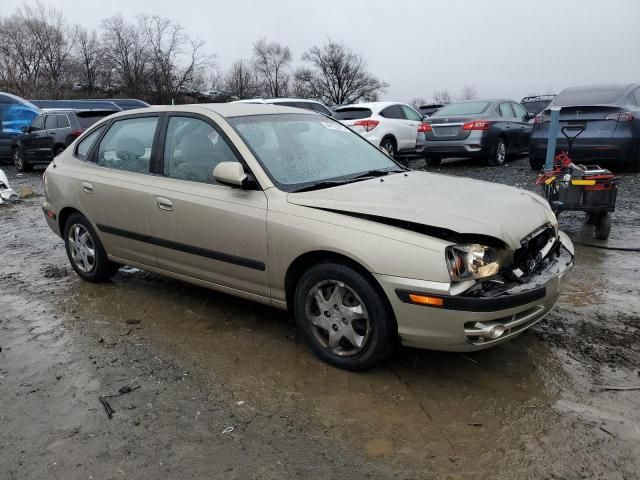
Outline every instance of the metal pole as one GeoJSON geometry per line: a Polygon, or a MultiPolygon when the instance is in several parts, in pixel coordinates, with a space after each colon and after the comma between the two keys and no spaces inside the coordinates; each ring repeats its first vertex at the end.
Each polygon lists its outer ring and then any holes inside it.
{"type": "Polygon", "coordinates": [[[559,118],[561,107],[551,107],[551,114],[548,137],[546,156],[544,168],[545,171],[550,171],[553,167],[553,162],[555,155],[556,145],[559,128],[559,118]]]}

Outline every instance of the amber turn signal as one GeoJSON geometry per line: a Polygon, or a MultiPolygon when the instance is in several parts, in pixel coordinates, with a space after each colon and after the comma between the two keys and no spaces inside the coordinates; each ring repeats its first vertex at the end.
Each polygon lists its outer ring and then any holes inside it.
{"type": "Polygon", "coordinates": [[[437,307],[442,307],[444,302],[442,298],[435,297],[415,294],[409,294],[409,300],[414,303],[419,304],[432,306],[437,307]]]}

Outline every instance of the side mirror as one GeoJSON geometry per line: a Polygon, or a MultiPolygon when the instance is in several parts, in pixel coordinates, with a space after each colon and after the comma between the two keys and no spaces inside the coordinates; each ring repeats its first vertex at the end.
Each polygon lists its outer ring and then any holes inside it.
{"type": "Polygon", "coordinates": [[[25,125],[21,127],[21,132],[25,133],[29,133],[30,131],[30,127],[29,125],[25,125]]]}
{"type": "Polygon", "coordinates": [[[238,162],[221,162],[213,169],[213,176],[215,180],[222,184],[236,188],[243,188],[248,177],[244,170],[243,166],[238,162]]]}
{"type": "Polygon", "coordinates": [[[531,120],[535,118],[536,116],[536,114],[529,112],[528,111],[527,116],[528,120],[531,120]]]}
{"type": "Polygon", "coordinates": [[[430,116],[426,114],[422,116],[422,121],[426,121],[429,117],[430,116]]]}

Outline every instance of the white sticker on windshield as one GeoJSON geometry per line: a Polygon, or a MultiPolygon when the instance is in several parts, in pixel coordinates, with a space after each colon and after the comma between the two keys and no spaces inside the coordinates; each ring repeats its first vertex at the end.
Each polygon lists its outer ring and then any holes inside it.
{"type": "Polygon", "coordinates": [[[344,126],[338,123],[332,122],[321,122],[326,128],[339,131],[348,132],[349,130],[344,126]]]}

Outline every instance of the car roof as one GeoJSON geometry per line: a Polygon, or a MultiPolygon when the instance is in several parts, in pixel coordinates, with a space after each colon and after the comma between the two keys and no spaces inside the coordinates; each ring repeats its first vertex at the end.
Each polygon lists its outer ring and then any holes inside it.
{"type": "Polygon", "coordinates": [[[102,108],[97,108],[93,109],[89,108],[42,108],[41,111],[43,113],[82,113],[89,112],[93,113],[98,112],[117,112],[114,110],[110,110],[102,108]]]}
{"type": "Polygon", "coordinates": [[[295,98],[283,97],[279,97],[275,98],[256,98],[250,99],[236,100],[230,103],[258,103],[269,104],[283,102],[311,102],[319,104],[325,106],[322,102],[316,100],[310,99],[295,98]]]}
{"type": "Polygon", "coordinates": [[[596,84],[584,85],[569,87],[563,90],[562,93],[567,92],[587,92],[595,90],[622,90],[624,91],[637,85],[632,83],[604,83],[602,84],[596,84]]]}
{"type": "Polygon", "coordinates": [[[213,112],[223,117],[227,118],[243,116],[277,114],[289,114],[287,113],[310,115],[322,115],[314,111],[292,107],[261,103],[235,102],[227,103],[212,103],[190,104],[170,106],[154,106],[147,108],[143,108],[121,112],[117,112],[114,117],[138,115],[144,113],[173,112],[186,112],[201,113],[213,112]]]}
{"type": "Polygon", "coordinates": [[[372,102],[358,103],[346,105],[342,105],[335,110],[340,110],[346,108],[367,108],[376,111],[378,111],[392,105],[409,105],[403,102],[384,101],[379,102],[372,102]]]}

